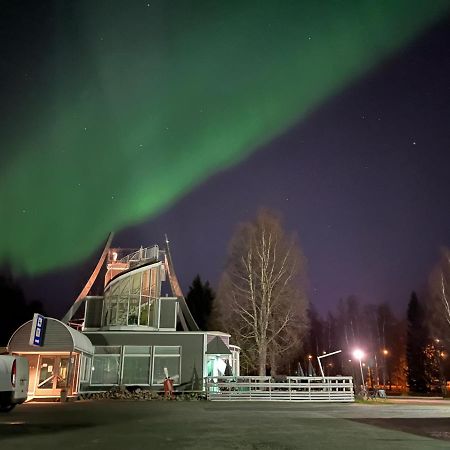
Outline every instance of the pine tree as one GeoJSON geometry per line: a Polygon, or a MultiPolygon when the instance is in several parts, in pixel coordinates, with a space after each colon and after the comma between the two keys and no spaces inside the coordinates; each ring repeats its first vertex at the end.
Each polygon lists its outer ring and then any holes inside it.
{"type": "Polygon", "coordinates": [[[197,324],[201,330],[206,331],[208,328],[208,324],[210,317],[215,296],[215,294],[207,280],[204,284],[201,280],[200,275],[197,275],[194,279],[191,286],[189,287],[189,291],[187,297],[187,303],[192,314],[197,324]]]}
{"type": "Polygon", "coordinates": [[[410,391],[418,393],[427,393],[429,382],[427,373],[426,356],[426,351],[429,340],[429,332],[426,323],[426,315],[424,309],[420,303],[415,292],[413,292],[408,306],[407,319],[408,319],[407,340],[407,349],[406,353],[408,366],[407,373],[407,379],[410,391]]]}

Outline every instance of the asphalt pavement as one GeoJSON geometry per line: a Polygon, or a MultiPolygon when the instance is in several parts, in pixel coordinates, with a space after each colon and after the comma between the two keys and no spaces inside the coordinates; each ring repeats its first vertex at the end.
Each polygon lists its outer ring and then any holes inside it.
{"type": "Polygon", "coordinates": [[[450,449],[450,402],[390,403],[347,404],[270,402],[143,401],[110,401],[86,401],[62,403],[31,403],[19,406],[10,413],[0,415],[0,450],[69,449],[123,450],[142,449],[347,449],[400,449],[450,449]]]}

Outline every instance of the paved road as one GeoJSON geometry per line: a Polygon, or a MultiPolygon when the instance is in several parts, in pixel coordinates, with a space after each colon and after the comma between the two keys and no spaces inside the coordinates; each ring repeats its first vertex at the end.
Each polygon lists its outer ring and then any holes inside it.
{"type": "Polygon", "coordinates": [[[69,403],[33,403],[19,406],[9,414],[0,416],[0,450],[69,449],[123,450],[142,449],[332,449],[394,449],[399,450],[450,449],[450,405],[446,404],[320,404],[243,402],[171,402],[167,401],[139,402],[116,401],[89,401],[69,403]]]}

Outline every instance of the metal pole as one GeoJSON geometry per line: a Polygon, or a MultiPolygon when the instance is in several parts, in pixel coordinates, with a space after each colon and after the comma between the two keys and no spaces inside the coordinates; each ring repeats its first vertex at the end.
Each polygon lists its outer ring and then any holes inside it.
{"type": "Polygon", "coordinates": [[[363,372],[361,359],[359,359],[359,363],[360,367],[361,375],[362,386],[366,387],[365,386],[364,377],[363,372]]]}

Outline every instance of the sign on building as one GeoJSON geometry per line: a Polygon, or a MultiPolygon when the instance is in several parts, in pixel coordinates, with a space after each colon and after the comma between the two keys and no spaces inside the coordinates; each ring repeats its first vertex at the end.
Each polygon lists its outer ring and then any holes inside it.
{"type": "Polygon", "coordinates": [[[39,346],[37,347],[43,346],[44,335],[45,333],[46,318],[39,314],[35,313],[33,319],[29,343],[32,346],[39,346]]]}

